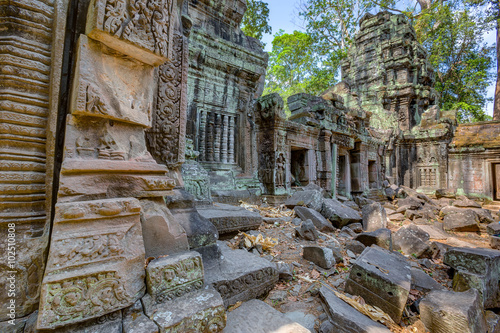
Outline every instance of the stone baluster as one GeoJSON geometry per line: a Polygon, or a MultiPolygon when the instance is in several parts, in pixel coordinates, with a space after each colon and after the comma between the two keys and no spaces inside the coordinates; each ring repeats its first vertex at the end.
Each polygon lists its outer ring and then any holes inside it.
{"type": "Polygon", "coordinates": [[[228,159],[228,153],[227,155],[228,147],[228,136],[229,116],[227,115],[222,115],[223,119],[223,127],[221,154],[221,162],[223,163],[227,163],[228,159]]]}
{"type": "Polygon", "coordinates": [[[231,116],[229,116],[229,123],[228,134],[229,138],[228,151],[228,162],[230,163],[234,163],[235,161],[235,152],[234,137],[234,133],[235,117],[231,116]]]}
{"type": "Polygon", "coordinates": [[[207,112],[202,110],[200,113],[200,126],[199,137],[200,135],[199,142],[199,147],[198,149],[200,154],[199,156],[199,160],[201,161],[205,161],[206,159],[206,154],[205,156],[206,148],[206,128],[207,116],[207,112]]]}
{"type": "Polygon", "coordinates": [[[214,161],[216,162],[220,162],[220,157],[221,137],[222,128],[221,119],[221,115],[219,114],[215,114],[215,131],[214,152],[214,161]]]}
{"type": "Polygon", "coordinates": [[[214,113],[210,112],[208,116],[208,120],[207,133],[208,131],[206,146],[206,161],[210,162],[214,160],[213,152],[214,138],[214,134],[213,136],[214,130],[214,113]]]}

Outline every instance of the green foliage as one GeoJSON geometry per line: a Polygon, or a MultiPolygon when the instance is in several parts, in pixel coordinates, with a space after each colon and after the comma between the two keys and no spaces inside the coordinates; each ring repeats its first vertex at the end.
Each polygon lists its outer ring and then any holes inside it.
{"type": "Polygon", "coordinates": [[[295,31],[291,34],[287,34],[281,29],[274,37],[270,54],[268,71],[266,78],[266,86],[264,94],[275,92],[279,93],[285,100],[290,96],[297,93],[306,92],[313,94],[318,94],[335,83],[335,69],[328,66],[318,54],[313,47],[314,39],[308,34],[303,32],[295,31]]]}
{"type": "Polygon", "coordinates": [[[262,1],[256,0],[247,0],[247,9],[243,17],[242,22],[241,30],[248,36],[261,40],[264,34],[272,33],[272,28],[268,25],[269,17],[269,13],[268,4],[262,1]]]}
{"type": "Polygon", "coordinates": [[[435,89],[441,94],[440,107],[444,110],[458,109],[458,120],[462,122],[487,121],[489,116],[485,114],[485,106],[491,99],[487,98],[487,88],[491,84],[493,77],[491,70],[494,64],[494,57],[493,48],[484,43],[483,36],[491,26],[485,14],[486,7],[477,6],[471,7],[467,2],[453,1],[435,2],[428,8],[421,11],[413,20],[418,40],[428,52],[429,60],[435,69],[435,89]]]}

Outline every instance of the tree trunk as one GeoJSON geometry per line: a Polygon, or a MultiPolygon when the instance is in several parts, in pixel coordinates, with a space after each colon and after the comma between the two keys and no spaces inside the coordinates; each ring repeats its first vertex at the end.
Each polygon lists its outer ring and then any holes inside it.
{"type": "Polygon", "coordinates": [[[497,39],[496,43],[497,67],[497,77],[495,93],[494,97],[493,118],[495,120],[500,120],[500,31],[499,33],[500,27],[500,19],[497,19],[496,35],[497,39]]]}

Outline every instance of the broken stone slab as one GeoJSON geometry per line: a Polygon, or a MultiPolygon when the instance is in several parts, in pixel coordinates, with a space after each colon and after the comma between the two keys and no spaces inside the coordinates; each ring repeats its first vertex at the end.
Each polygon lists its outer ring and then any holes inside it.
{"type": "Polygon", "coordinates": [[[157,303],[147,294],[142,300],[146,315],[156,323],[160,328],[160,333],[171,332],[219,332],[226,326],[226,312],[224,306],[223,300],[220,295],[214,288],[208,286],[202,289],[193,291],[175,299],[161,303],[157,303]]]}
{"type": "Polygon", "coordinates": [[[453,206],[465,208],[481,208],[481,205],[478,203],[470,199],[465,196],[460,196],[456,199],[458,200],[453,201],[453,206]]]}
{"type": "Polygon", "coordinates": [[[483,223],[491,223],[495,222],[491,213],[489,210],[481,208],[473,208],[467,207],[467,208],[451,206],[452,205],[448,206],[442,207],[439,213],[443,217],[449,214],[459,213],[464,211],[467,210],[471,210],[475,212],[478,216],[480,222],[483,223]]]}
{"type": "Polygon", "coordinates": [[[352,239],[352,238],[356,237],[357,234],[350,228],[347,226],[343,226],[345,227],[342,227],[341,231],[338,235],[337,237],[340,238],[352,239]]]}
{"type": "Polygon", "coordinates": [[[443,333],[461,332],[466,333],[481,333],[486,332],[486,324],[480,299],[479,294],[477,290],[471,289],[466,292],[455,292],[446,290],[432,291],[419,302],[420,318],[430,332],[443,333]]]}
{"type": "Polygon", "coordinates": [[[201,289],[204,284],[204,276],[203,265],[201,256],[198,252],[192,251],[172,254],[165,257],[158,258],[151,261],[146,268],[146,284],[148,292],[156,302],[160,303],[174,299],[194,290],[201,289]]]}
{"type": "Polygon", "coordinates": [[[472,232],[479,231],[479,217],[473,210],[467,209],[461,212],[451,213],[444,216],[443,221],[444,226],[445,230],[458,231],[465,231],[472,232]]]}
{"type": "Polygon", "coordinates": [[[441,240],[445,240],[452,236],[448,234],[448,233],[441,229],[435,226],[431,225],[419,225],[418,228],[425,232],[429,234],[429,238],[432,239],[441,240]]]}
{"type": "Polygon", "coordinates": [[[409,209],[413,210],[416,210],[420,208],[424,205],[425,201],[418,198],[414,196],[408,196],[407,198],[399,199],[398,200],[398,206],[401,207],[405,206],[407,211],[409,209]]]}
{"type": "Polygon", "coordinates": [[[122,198],[57,204],[56,208],[48,262],[43,280],[37,327],[41,329],[51,329],[99,317],[134,304],[145,292],[144,276],[145,278],[144,263],[145,253],[140,222],[141,205],[136,198],[122,198]]]}
{"type": "Polygon", "coordinates": [[[116,311],[97,318],[61,327],[55,330],[48,331],[46,330],[40,330],[36,329],[34,325],[30,325],[27,321],[24,333],[36,333],[40,332],[63,333],[123,333],[123,322],[122,311],[116,311]]]}
{"type": "Polygon", "coordinates": [[[368,304],[378,307],[386,313],[397,323],[399,323],[406,304],[411,286],[411,273],[409,261],[399,254],[375,246],[367,247],[357,259],[351,270],[345,286],[345,292],[354,295],[360,295],[368,304]]]}
{"type": "Polygon", "coordinates": [[[141,301],[137,301],[135,304],[123,310],[123,333],[159,333],[159,327],[149,318],[145,315],[141,301]]]}
{"type": "Polygon", "coordinates": [[[182,227],[169,211],[162,197],[158,199],[144,199],[140,201],[142,209],[141,218],[142,231],[145,247],[146,257],[157,257],[171,253],[189,250],[188,238],[185,231],[182,227]]]}
{"type": "Polygon", "coordinates": [[[221,259],[207,266],[204,260],[205,268],[205,283],[214,287],[221,295],[224,301],[224,305],[227,307],[239,301],[246,301],[250,299],[259,297],[271,290],[278,281],[279,275],[274,264],[260,257],[254,255],[244,250],[232,250],[224,243],[218,242],[222,255],[221,259]]]}
{"type": "Polygon", "coordinates": [[[254,299],[243,303],[237,308],[227,314],[227,321],[226,328],[221,332],[226,333],[307,333],[312,332],[296,322],[293,321],[283,314],[264,302],[259,300],[254,299]]]}
{"type": "Polygon", "coordinates": [[[324,199],[323,205],[321,211],[321,213],[324,217],[332,222],[333,226],[340,229],[345,226],[351,223],[358,223],[362,221],[362,217],[361,217],[359,212],[353,209],[342,204],[338,201],[334,199],[324,199]]]}
{"type": "Polygon", "coordinates": [[[291,281],[293,278],[293,274],[291,265],[288,263],[280,261],[275,263],[277,271],[278,271],[279,277],[280,280],[289,281],[291,281]]]}
{"type": "Polygon", "coordinates": [[[490,243],[490,247],[493,249],[500,250],[500,237],[492,235],[490,235],[489,238],[490,243]]]}
{"type": "Polygon", "coordinates": [[[395,213],[397,214],[393,214],[388,217],[390,221],[396,222],[400,222],[405,220],[406,219],[404,215],[400,213],[395,213]]]}
{"type": "Polygon", "coordinates": [[[471,288],[478,290],[484,308],[495,308],[500,306],[500,290],[498,282],[500,279],[500,251],[496,250],[480,248],[450,248],[446,253],[444,257],[444,263],[449,266],[455,269],[455,274],[453,278],[453,291],[464,291],[471,288]]]}
{"type": "Polygon", "coordinates": [[[500,333],[500,316],[498,315],[492,311],[487,310],[486,312],[485,310],[485,317],[487,328],[487,333],[500,333]]]}
{"type": "Polygon", "coordinates": [[[360,207],[353,201],[345,201],[343,202],[342,203],[342,204],[357,211],[361,211],[360,207]]]}
{"type": "Polygon", "coordinates": [[[377,230],[378,229],[387,227],[387,215],[384,207],[380,203],[376,202],[371,204],[363,206],[362,211],[362,217],[363,229],[368,232],[377,230]]]}
{"type": "Polygon", "coordinates": [[[300,217],[303,221],[311,220],[314,225],[319,231],[326,232],[335,230],[331,223],[327,220],[316,210],[301,206],[297,206],[293,208],[299,218],[300,217]]]}
{"type": "Polygon", "coordinates": [[[363,227],[361,223],[353,223],[346,226],[349,228],[353,231],[358,234],[363,232],[363,227]]]}
{"type": "Polygon", "coordinates": [[[489,224],[488,224],[486,229],[488,234],[491,235],[496,235],[500,234],[500,223],[498,222],[494,222],[489,224]]]}
{"type": "Polygon", "coordinates": [[[314,241],[318,238],[319,234],[315,226],[312,221],[310,219],[303,221],[300,226],[301,227],[295,228],[296,233],[296,237],[297,236],[306,240],[313,241],[314,241]]]}
{"type": "Polygon", "coordinates": [[[250,211],[242,207],[218,203],[212,206],[203,206],[197,207],[199,214],[210,221],[217,229],[220,235],[221,234],[238,231],[244,231],[258,228],[262,224],[263,220],[260,214],[255,212],[250,211]]]}
{"type": "Polygon", "coordinates": [[[368,247],[375,244],[376,245],[389,250],[392,251],[393,246],[392,241],[392,235],[391,230],[386,228],[382,228],[371,232],[366,232],[358,235],[353,239],[360,242],[365,246],[368,247]]]}
{"type": "Polygon", "coordinates": [[[303,251],[303,255],[302,255],[305,260],[311,261],[320,267],[325,269],[329,269],[334,266],[336,262],[331,249],[327,247],[311,246],[304,246],[303,251]]]}
{"type": "Polygon", "coordinates": [[[336,332],[341,333],[387,333],[391,332],[388,328],[381,324],[372,320],[368,317],[355,309],[345,302],[336,296],[334,292],[323,285],[319,292],[321,298],[326,308],[328,314],[331,319],[332,329],[323,333],[332,333],[336,332]]]}
{"type": "Polygon", "coordinates": [[[301,325],[311,332],[315,331],[316,316],[310,313],[306,313],[303,309],[302,311],[299,310],[295,311],[286,312],[284,315],[292,321],[301,325]]]}
{"type": "Polygon", "coordinates": [[[312,190],[305,190],[296,192],[289,198],[285,201],[285,206],[289,208],[293,208],[297,206],[304,206],[315,210],[319,212],[322,208],[323,202],[323,196],[320,191],[312,190]]]}
{"type": "Polygon", "coordinates": [[[428,292],[434,290],[441,290],[446,289],[430,276],[422,270],[417,268],[411,267],[411,278],[412,276],[411,288],[425,292],[428,292]]]}
{"type": "Polygon", "coordinates": [[[394,233],[393,238],[393,246],[395,250],[401,250],[404,254],[409,255],[415,256],[417,258],[432,258],[433,252],[429,240],[430,239],[429,234],[424,231],[418,226],[412,224],[402,227],[394,233]]]}
{"type": "Polygon", "coordinates": [[[219,238],[219,234],[216,228],[210,221],[199,214],[195,207],[194,196],[193,196],[184,190],[175,190],[172,195],[166,196],[165,199],[167,206],[174,218],[183,228],[187,235],[190,250],[196,250],[214,245],[219,238]]]}
{"type": "Polygon", "coordinates": [[[360,255],[364,250],[366,247],[364,244],[356,240],[346,240],[345,245],[345,249],[351,251],[356,255],[360,255]]]}

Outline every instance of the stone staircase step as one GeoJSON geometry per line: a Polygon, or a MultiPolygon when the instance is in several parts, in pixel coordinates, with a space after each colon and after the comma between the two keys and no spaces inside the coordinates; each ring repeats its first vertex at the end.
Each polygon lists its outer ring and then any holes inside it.
{"type": "Polygon", "coordinates": [[[239,301],[246,301],[260,296],[270,291],[278,281],[279,276],[274,264],[266,260],[244,250],[232,250],[222,242],[218,242],[221,249],[222,258],[218,260],[214,260],[210,262],[205,262],[205,281],[207,285],[212,285],[221,295],[224,300],[224,305],[227,307],[234,304],[239,301]]]}
{"type": "Polygon", "coordinates": [[[219,332],[226,326],[226,313],[223,301],[219,293],[211,287],[208,287],[190,292],[172,300],[161,303],[156,303],[152,297],[148,294],[142,299],[146,315],[156,323],[160,329],[160,333],[173,332],[219,332]]]}

